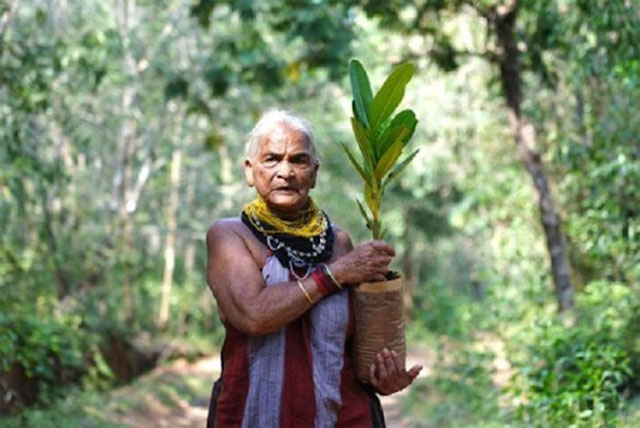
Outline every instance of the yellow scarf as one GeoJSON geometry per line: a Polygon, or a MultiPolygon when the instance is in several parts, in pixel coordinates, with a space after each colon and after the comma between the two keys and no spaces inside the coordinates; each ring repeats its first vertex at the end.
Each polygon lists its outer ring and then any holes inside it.
{"type": "Polygon", "coordinates": [[[283,233],[294,236],[308,238],[318,236],[327,226],[326,218],[312,199],[310,197],[308,206],[297,213],[290,219],[283,219],[268,209],[266,202],[259,196],[251,202],[245,206],[243,210],[253,227],[265,234],[274,234],[283,233]],[[256,220],[271,227],[266,229],[254,220],[256,220]]]}

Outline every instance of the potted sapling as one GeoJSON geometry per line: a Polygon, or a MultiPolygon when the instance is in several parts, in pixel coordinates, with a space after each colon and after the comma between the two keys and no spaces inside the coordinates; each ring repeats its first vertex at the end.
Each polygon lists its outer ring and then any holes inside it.
{"type": "MultiPolygon", "coordinates": [[[[373,95],[367,74],[361,63],[354,59],[349,62],[350,81],[353,95],[351,124],[360,154],[357,158],[346,145],[342,146],[350,162],[364,182],[364,204],[356,198],[359,211],[374,239],[384,239],[385,231],[380,216],[382,198],[389,185],[414,158],[418,149],[399,161],[404,149],[415,131],[417,121],[414,112],[408,109],[393,115],[404,96],[406,86],[413,76],[414,66],[407,62],[394,68],[377,93],[373,95]]],[[[354,304],[356,323],[354,350],[354,360],[358,379],[364,382],[369,381],[369,369],[377,354],[385,348],[395,351],[404,361],[406,354],[406,346],[404,333],[403,294],[404,279],[394,272],[388,272],[386,281],[360,284],[354,288],[354,304]]]]}

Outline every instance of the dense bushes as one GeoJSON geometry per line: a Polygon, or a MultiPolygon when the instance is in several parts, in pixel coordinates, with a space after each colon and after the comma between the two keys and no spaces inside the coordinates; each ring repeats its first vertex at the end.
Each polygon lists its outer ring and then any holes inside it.
{"type": "Polygon", "coordinates": [[[99,337],[80,328],[78,317],[45,318],[32,314],[15,313],[11,315],[0,315],[0,390],[2,397],[0,410],[6,410],[17,404],[30,404],[36,401],[48,402],[61,387],[80,380],[84,376],[90,376],[94,382],[110,375],[109,370],[99,366],[102,370],[88,370],[91,360],[101,358],[96,354],[99,337]]]}
{"type": "Polygon", "coordinates": [[[519,368],[521,375],[518,379],[518,387],[522,401],[519,411],[522,420],[542,426],[561,426],[584,423],[607,425],[613,422],[626,397],[633,392],[633,383],[640,375],[635,365],[640,357],[637,346],[637,326],[634,321],[640,308],[640,300],[630,288],[620,284],[598,281],[588,285],[583,293],[578,296],[577,307],[578,320],[575,326],[566,328],[558,318],[539,323],[536,327],[529,348],[529,360],[519,368]]]}
{"type": "Polygon", "coordinates": [[[176,297],[177,322],[162,330],[153,327],[151,317],[143,311],[135,322],[127,322],[119,317],[118,310],[110,311],[108,302],[93,294],[67,297],[65,310],[51,307],[41,298],[41,304],[29,312],[26,306],[23,311],[17,306],[8,306],[9,310],[0,309],[0,412],[6,412],[18,407],[35,403],[50,404],[57,397],[65,396],[61,389],[74,385],[80,385],[85,389],[105,389],[117,383],[127,382],[150,369],[161,359],[180,357],[194,358],[219,347],[221,336],[220,322],[212,311],[208,294],[203,304],[210,303],[208,308],[193,304],[202,293],[182,291],[176,297]],[[188,301],[192,307],[187,308],[188,301]]]}
{"type": "MultiPolygon", "coordinates": [[[[428,353],[436,359],[430,376],[413,387],[405,405],[415,418],[425,422],[425,426],[530,426],[553,427],[580,426],[636,426],[630,420],[636,419],[640,387],[640,297],[635,290],[621,283],[598,281],[589,284],[577,295],[574,321],[549,311],[550,305],[532,307],[519,324],[509,321],[508,328],[492,327],[488,315],[473,311],[468,313],[468,332],[462,335],[458,329],[443,329],[425,319],[428,330],[416,322],[409,328],[415,344],[418,337],[431,336],[428,353]],[[531,323],[528,317],[535,313],[539,321],[531,323]],[[481,330],[483,324],[489,327],[484,334],[481,330]]],[[[464,298],[433,293],[434,306],[438,306],[442,298],[450,301],[443,308],[456,309],[453,318],[464,317],[464,298]]]]}

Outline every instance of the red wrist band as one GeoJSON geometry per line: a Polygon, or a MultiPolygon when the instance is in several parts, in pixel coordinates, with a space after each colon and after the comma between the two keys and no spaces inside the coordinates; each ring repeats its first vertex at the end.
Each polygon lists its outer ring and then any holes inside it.
{"type": "Polygon", "coordinates": [[[321,294],[325,297],[339,290],[331,279],[324,271],[323,266],[318,266],[311,272],[311,276],[316,284],[321,294]]]}

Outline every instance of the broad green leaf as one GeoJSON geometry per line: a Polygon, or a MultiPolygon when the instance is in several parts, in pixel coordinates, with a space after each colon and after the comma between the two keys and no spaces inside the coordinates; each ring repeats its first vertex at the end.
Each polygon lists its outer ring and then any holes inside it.
{"type": "Polygon", "coordinates": [[[369,145],[372,155],[372,159],[374,160],[374,164],[376,163],[379,158],[376,148],[376,140],[379,134],[378,130],[372,128],[368,128],[366,129],[365,130],[365,134],[366,138],[369,143],[369,145]]]}
{"type": "Polygon", "coordinates": [[[347,156],[350,161],[358,173],[367,184],[371,179],[369,174],[362,168],[348,148],[344,143],[340,143],[347,156]]]}
{"type": "Polygon", "coordinates": [[[393,112],[403,98],[406,85],[413,76],[414,66],[410,63],[404,63],[394,69],[375,96],[371,105],[371,113],[370,128],[376,128],[386,120],[393,112]]]}
{"type": "Polygon", "coordinates": [[[356,104],[355,100],[352,100],[352,112],[353,116],[363,127],[369,125],[364,125],[364,123],[368,123],[368,119],[365,117],[361,117],[361,115],[356,105],[356,104]]]}
{"type": "Polygon", "coordinates": [[[378,158],[382,157],[391,146],[399,139],[406,145],[413,134],[415,130],[417,123],[414,112],[410,110],[404,110],[396,115],[391,121],[380,138],[377,142],[378,147],[376,151],[378,158]]]}
{"type": "Polygon", "coordinates": [[[362,156],[362,162],[357,161],[350,150],[343,144],[344,150],[357,171],[365,181],[364,192],[364,204],[357,200],[359,210],[375,239],[384,235],[379,217],[381,201],[385,188],[413,158],[417,153],[413,153],[397,168],[393,169],[405,146],[415,131],[417,121],[413,111],[405,110],[393,116],[395,110],[402,100],[407,85],[414,73],[414,67],[410,64],[402,64],[394,69],[373,99],[370,84],[366,72],[359,61],[353,59],[349,65],[350,82],[353,94],[351,125],[362,156]],[[392,174],[386,177],[393,168],[392,174]],[[369,209],[365,210],[365,203],[369,209]]]}
{"type": "Polygon", "coordinates": [[[394,179],[398,177],[403,170],[413,159],[416,156],[420,149],[417,149],[412,153],[393,169],[389,174],[383,183],[382,188],[385,189],[394,179]]]}
{"type": "Polygon", "coordinates": [[[360,201],[356,197],[356,201],[359,208],[359,210],[361,214],[365,220],[367,228],[370,229],[371,229],[371,221],[360,201]]]}
{"type": "Polygon", "coordinates": [[[359,120],[365,128],[369,127],[370,108],[372,100],[372,93],[368,77],[364,68],[358,60],[352,59],[349,64],[349,70],[351,87],[354,98],[355,109],[359,120]]]}
{"type": "Polygon", "coordinates": [[[404,126],[408,128],[410,132],[403,139],[404,144],[406,145],[413,134],[415,130],[418,121],[415,116],[415,113],[411,110],[407,109],[402,111],[395,116],[391,121],[387,130],[393,129],[398,126],[404,126]]]}
{"type": "Polygon", "coordinates": [[[355,100],[352,100],[351,107],[352,105],[352,111],[353,117],[354,117],[359,121],[360,121],[358,112],[356,106],[355,100]]]}
{"type": "Polygon", "coordinates": [[[375,178],[381,181],[384,176],[393,166],[396,161],[400,155],[404,146],[402,140],[397,140],[386,152],[382,157],[376,166],[375,173],[375,178]]]}
{"type": "Polygon", "coordinates": [[[359,121],[352,117],[351,122],[353,131],[360,150],[363,156],[364,162],[366,167],[371,171],[375,170],[375,165],[374,156],[372,152],[370,143],[366,135],[365,129],[362,126],[359,121]]]}
{"type": "Polygon", "coordinates": [[[393,144],[398,141],[402,142],[404,147],[405,141],[404,137],[410,133],[410,129],[403,125],[399,125],[392,128],[390,126],[385,132],[381,138],[380,137],[379,146],[377,151],[378,159],[380,160],[393,144]]]}

